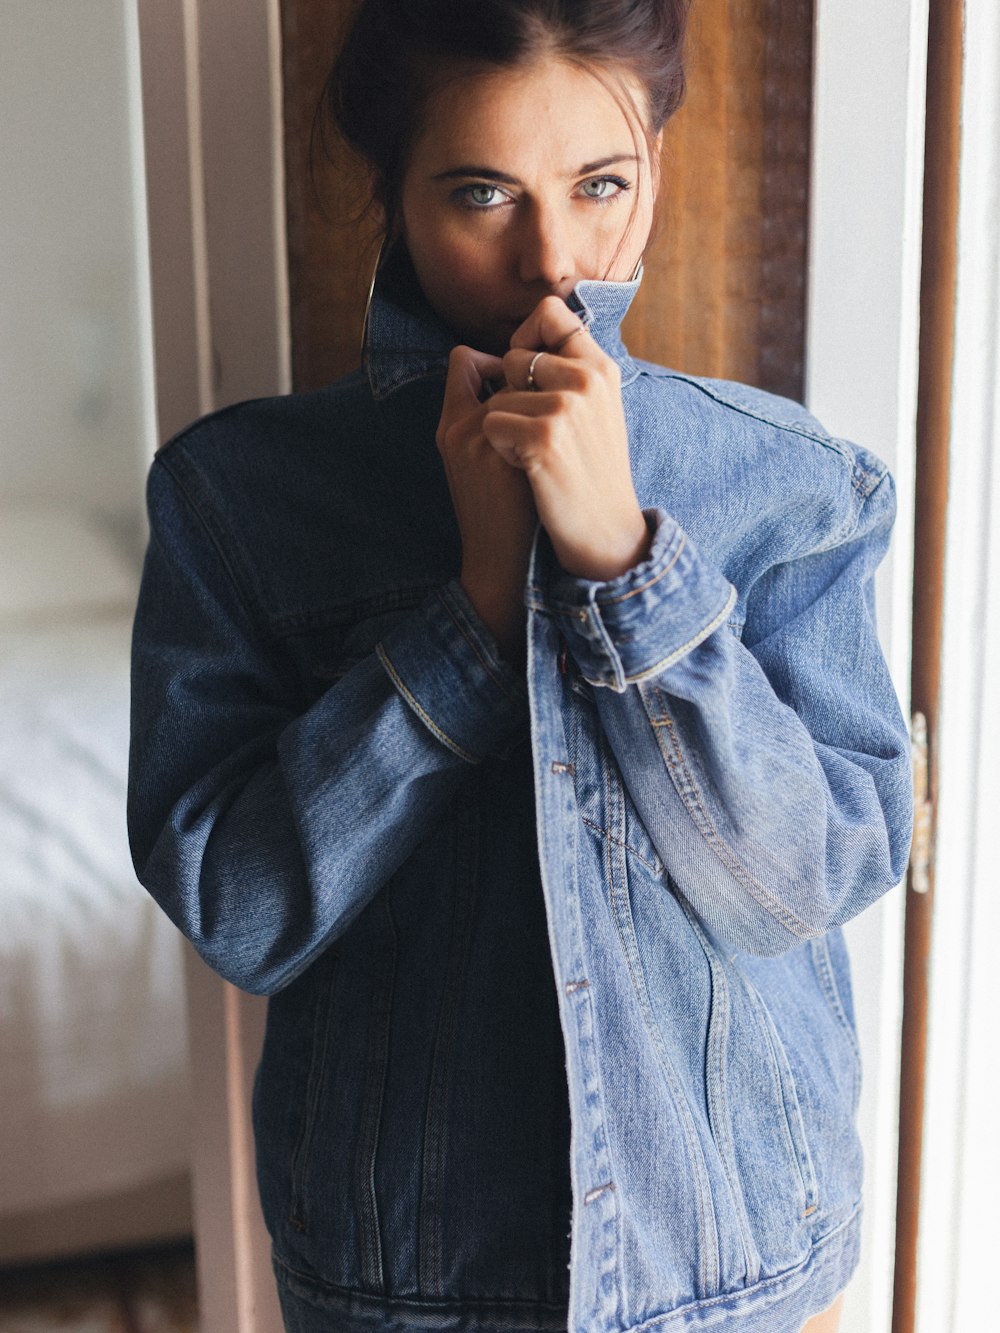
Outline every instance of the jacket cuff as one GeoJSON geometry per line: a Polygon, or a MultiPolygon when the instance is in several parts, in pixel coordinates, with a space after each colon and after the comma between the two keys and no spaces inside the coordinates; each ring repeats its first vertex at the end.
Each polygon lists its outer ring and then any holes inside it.
{"type": "Polygon", "coordinates": [[[629,684],[658,673],[674,664],[723,624],[736,602],[736,590],[719,571],[701,558],[693,542],[671,515],[659,507],[643,510],[654,536],[647,558],[612,581],[577,579],[560,569],[546,540],[547,553],[538,564],[543,576],[529,585],[528,602],[553,616],[583,676],[589,683],[623,692],[629,684]]]}
{"type": "Polygon", "coordinates": [[[456,579],[434,592],[414,613],[394,628],[376,645],[375,651],[398,692],[434,736],[457,755],[471,764],[504,753],[515,732],[527,721],[527,679],[501,658],[497,644],[456,579]]]}

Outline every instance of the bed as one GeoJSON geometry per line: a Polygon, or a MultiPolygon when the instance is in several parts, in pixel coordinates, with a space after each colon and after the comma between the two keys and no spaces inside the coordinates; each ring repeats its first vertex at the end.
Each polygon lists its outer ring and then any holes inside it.
{"type": "Polygon", "coordinates": [[[190,1111],[181,937],[135,880],[128,852],[124,813],[128,734],[129,638],[139,570],[108,523],[66,506],[23,505],[0,510],[0,1191],[0,1265],[190,1235],[189,1137],[190,1111]]]}

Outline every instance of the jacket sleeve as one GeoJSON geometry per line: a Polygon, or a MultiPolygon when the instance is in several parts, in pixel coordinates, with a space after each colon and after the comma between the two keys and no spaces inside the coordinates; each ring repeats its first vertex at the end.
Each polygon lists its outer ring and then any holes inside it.
{"type": "Polygon", "coordinates": [[[601,723],[636,808],[672,880],[714,934],[730,947],[771,956],[848,920],[901,880],[905,871],[912,824],[912,784],[908,733],[876,634],[873,575],[886,550],[895,511],[892,477],[885,472],[862,501],[850,532],[767,571],[748,590],[742,636],[729,626],[737,591],[701,554],[673,517],[661,510],[646,511],[656,530],[648,559],[616,580],[598,584],[557,573],[545,595],[584,677],[594,685],[601,723]]]}
{"type": "Polygon", "coordinates": [[[496,645],[455,582],[430,595],[305,711],[296,707],[299,687],[287,660],[269,640],[260,615],[232,573],[213,524],[185,492],[161,453],[151,468],[147,490],[150,534],[133,631],[128,821],[132,855],[139,879],[214,970],[247,991],[270,994],[290,982],[334,937],[341,934],[433,825],[474,763],[503,749],[527,719],[525,681],[497,656],[496,645]]]}

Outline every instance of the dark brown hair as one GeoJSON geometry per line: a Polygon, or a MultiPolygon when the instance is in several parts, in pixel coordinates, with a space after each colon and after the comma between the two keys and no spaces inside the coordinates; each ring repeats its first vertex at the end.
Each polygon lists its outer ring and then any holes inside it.
{"type": "Polygon", "coordinates": [[[428,97],[453,74],[510,67],[546,53],[581,65],[604,77],[624,69],[641,82],[648,96],[648,123],[642,127],[650,142],[680,105],[684,94],[683,46],[689,0],[360,0],[324,89],[322,105],[337,131],[372,171],[373,196],[384,212],[387,235],[392,235],[398,222],[399,194],[411,146],[419,133],[428,97]]]}

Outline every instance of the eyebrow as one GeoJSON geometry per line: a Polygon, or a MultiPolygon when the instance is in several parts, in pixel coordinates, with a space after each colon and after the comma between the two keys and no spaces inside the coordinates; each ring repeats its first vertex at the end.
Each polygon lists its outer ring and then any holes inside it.
{"type": "MultiPolygon", "coordinates": [[[[436,174],[430,178],[436,181],[472,177],[515,186],[523,183],[517,178],[491,167],[474,164],[464,164],[436,174]]],[[[618,154],[584,164],[576,172],[568,173],[567,179],[590,174],[620,163],[638,164],[639,158],[634,154],[618,154]]]]}

